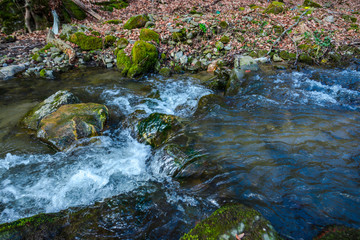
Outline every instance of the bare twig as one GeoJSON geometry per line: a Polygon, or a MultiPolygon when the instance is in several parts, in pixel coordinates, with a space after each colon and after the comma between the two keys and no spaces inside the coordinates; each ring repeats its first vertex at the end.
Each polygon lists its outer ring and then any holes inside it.
{"type": "Polygon", "coordinates": [[[282,38],[285,34],[291,30],[296,26],[298,25],[301,20],[303,16],[309,12],[309,10],[306,11],[300,15],[299,19],[292,25],[284,31],[283,32],[276,40],[272,45],[270,49],[267,54],[268,55],[270,54],[274,46],[279,43],[282,38]]]}

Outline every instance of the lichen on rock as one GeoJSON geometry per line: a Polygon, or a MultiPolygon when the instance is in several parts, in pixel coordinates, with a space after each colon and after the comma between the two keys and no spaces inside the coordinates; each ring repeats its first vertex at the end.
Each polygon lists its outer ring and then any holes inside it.
{"type": "Polygon", "coordinates": [[[108,110],[106,106],[94,103],[80,103],[76,104],[69,104],[61,106],[58,110],[43,118],[40,122],[37,134],[38,138],[53,145],[57,150],[64,150],[70,147],[75,142],[82,138],[97,136],[103,129],[108,116],[108,110]]]}
{"type": "Polygon", "coordinates": [[[59,91],[49,97],[42,102],[38,104],[26,114],[22,120],[21,119],[20,125],[26,128],[31,129],[36,131],[38,128],[40,121],[46,116],[54,112],[63,105],[70,104],[78,103],[80,102],[78,98],[71,93],[67,91],[59,91]]]}

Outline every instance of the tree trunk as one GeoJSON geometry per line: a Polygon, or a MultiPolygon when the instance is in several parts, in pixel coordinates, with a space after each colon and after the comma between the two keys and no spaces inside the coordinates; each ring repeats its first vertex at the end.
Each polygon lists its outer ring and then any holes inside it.
{"type": "Polygon", "coordinates": [[[29,32],[32,33],[31,26],[31,8],[30,6],[31,0],[26,0],[25,3],[25,25],[29,32]]]}

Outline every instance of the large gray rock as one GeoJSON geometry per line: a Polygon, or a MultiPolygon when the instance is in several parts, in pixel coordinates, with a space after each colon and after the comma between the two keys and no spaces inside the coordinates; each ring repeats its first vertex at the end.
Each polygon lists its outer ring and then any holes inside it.
{"type": "Polygon", "coordinates": [[[232,96],[237,95],[242,84],[245,80],[245,70],[234,68],[231,73],[230,75],[230,79],[228,81],[226,86],[225,93],[228,96],[232,96]]]}
{"type": "Polygon", "coordinates": [[[0,79],[8,80],[9,79],[13,78],[16,74],[25,70],[27,66],[24,64],[21,64],[17,65],[13,65],[4,67],[0,69],[0,79]]]}
{"type": "Polygon", "coordinates": [[[70,104],[78,103],[80,102],[78,98],[71,93],[67,91],[59,91],[49,97],[42,102],[38,104],[26,114],[24,118],[22,119],[20,123],[23,127],[37,131],[40,121],[45,117],[50,114],[54,112],[63,105],[70,104]]]}
{"type": "Polygon", "coordinates": [[[259,67],[257,63],[256,59],[253,58],[249,56],[241,56],[243,55],[235,57],[234,63],[234,67],[237,68],[241,69],[246,70],[256,71],[259,70],[259,67]]]}

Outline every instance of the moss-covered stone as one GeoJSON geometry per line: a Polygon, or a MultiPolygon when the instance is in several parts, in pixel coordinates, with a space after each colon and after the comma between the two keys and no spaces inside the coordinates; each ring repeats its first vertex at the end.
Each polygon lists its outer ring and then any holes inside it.
{"type": "Polygon", "coordinates": [[[82,20],[86,18],[87,15],[86,14],[81,8],[72,1],[70,0],[64,0],[62,1],[64,8],[65,6],[66,10],[71,16],[72,17],[78,20],[82,20]]]}
{"type": "Polygon", "coordinates": [[[220,27],[224,29],[228,28],[228,23],[225,21],[221,21],[219,24],[220,27]]]}
{"type": "Polygon", "coordinates": [[[124,29],[129,29],[129,30],[137,28],[141,28],[145,26],[146,22],[150,20],[149,19],[147,15],[138,15],[131,17],[124,25],[124,29]]]}
{"type": "Polygon", "coordinates": [[[175,136],[178,131],[183,127],[176,116],[163,114],[159,113],[153,113],[148,117],[140,121],[137,126],[138,134],[139,139],[145,142],[155,148],[160,146],[161,144],[165,143],[171,138],[175,136]]]}
{"type": "Polygon", "coordinates": [[[103,47],[102,39],[98,37],[92,36],[88,36],[85,34],[81,32],[78,32],[71,35],[69,40],[73,43],[77,44],[82,50],[87,50],[85,51],[100,49],[103,47]]]}
{"type": "Polygon", "coordinates": [[[255,210],[240,204],[233,204],[229,205],[226,205],[217,210],[209,217],[199,223],[188,233],[182,236],[181,240],[185,240],[196,239],[200,240],[221,239],[236,239],[236,236],[244,235],[242,239],[247,240],[257,240],[280,239],[280,238],[270,223],[260,213],[255,210]]]}
{"type": "Polygon", "coordinates": [[[308,55],[310,54],[303,53],[299,55],[299,61],[303,63],[310,64],[314,63],[313,62],[313,59],[308,55]]]}
{"type": "Polygon", "coordinates": [[[39,72],[39,76],[43,78],[47,77],[46,76],[46,71],[47,70],[43,69],[39,72]]]}
{"type": "Polygon", "coordinates": [[[303,5],[305,7],[322,8],[320,7],[323,7],[319,4],[313,1],[309,0],[304,0],[303,5]]]}
{"type": "Polygon", "coordinates": [[[116,40],[116,37],[111,35],[106,35],[108,36],[105,36],[104,40],[104,44],[106,47],[113,46],[116,40]]]}
{"type": "Polygon", "coordinates": [[[347,15],[343,14],[345,15],[342,15],[342,17],[345,21],[355,23],[357,22],[357,18],[353,16],[347,15]]]}
{"type": "Polygon", "coordinates": [[[117,19],[114,19],[106,21],[103,23],[108,24],[118,24],[122,23],[122,20],[117,19]]]}
{"type": "Polygon", "coordinates": [[[178,32],[173,32],[172,35],[172,40],[176,42],[181,42],[186,40],[186,30],[187,29],[183,28],[178,32]]]}
{"type": "Polygon", "coordinates": [[[42,59],[39,53],[37,52],[33,54],[31,58],[33,58],[31,59],[38,62],[42,59]]]}
{"type": "Polygon", "coordinates": [[[348,228],[350,227],[342,226],[327,226],[316,238],[315,236],[314,240],[337,240],[341,239],[354,240],[360,240],[360,229],[348,228]]]}
{"type": "Polygon", "coordinates": [[[91,34],[95,36],[101,36],[101,34],[97,31],[92,31],[91,34]]]}
{"type": "Polygon", "coordinates": [[[284,3],[276,1],[273,1],[264,11],[264,13],[273,14],[278,14],[282,13],[286,11],[284,4],[284,3]]]}
{"type": "Polygon", "coordinates": [[[70,147],[75,142],[82,138],[97,136],[103,129],[108,116],[108,110],[106,106],[94,103],[81,103],[77,104],[70,104],[64,105],[51,114],[45,117],[40,121],[39,128],[37,132],[37,137],[46,142],[49,143],[59,150],[64,150],[70,147]]]}
{"type": "Polygon", "coordinates": [[[289,52],[288,52],[284,50],[282,52],[281,50],[279,54],[280,58],[281,58],[285,60],[289,60],[290,59],[290,55],[289,52]]]}
{"type": "Polygon", "coordinates": [[[78,103],[80,102],[78,98],[71,93],[67,91],[59,91],[49,97],[42,102],[38,104],[28,112],[20,122],[20,125],[26,128],[31,129],[36,131],[38,128],[40,121],[45,117],[50,114],[54,112],[60,107],[63,105],[70,104],[78,103]]]}
{"type": "Polygon", "coordinates": [[[124,50],[119,50],[117,54],[117,68],[122,72],[120,73],[124,76],[126,76],[128,72],[132,65],[132,62],[130,57],[125,54],[124,50]]]}
{"type": "Polygon", "coordinates": [[[164,67],[160,69],[159,74],[165,77],[170,77],[171,73],[171,69],[167,67],[164,67]]]}
{"type": "Polygon", "coordinates": [[[141,39],[139,40],[148,41],[153,41],[159,44],[160,40],[159,35],[158,33],[152,30],[148,29],[141,29],[139,38],[141,39]]]}
{"type": "Polygon", "coordinates": [[[145,74],[154,70],[158,57],[158,52],[155,46],[151,44],[141,40],[136,42],[135,42],[134,46],[133,46],[131,54],[132,54],[132,63],[133,63],[127,74],[130,77],[136,77],[145,74]]]}
{"type": "Polygon", "coordinates": [[[227,36],[222,36],[220,40],[222,43],[227,44],[230,42],[230,38],[227,36]]]}

